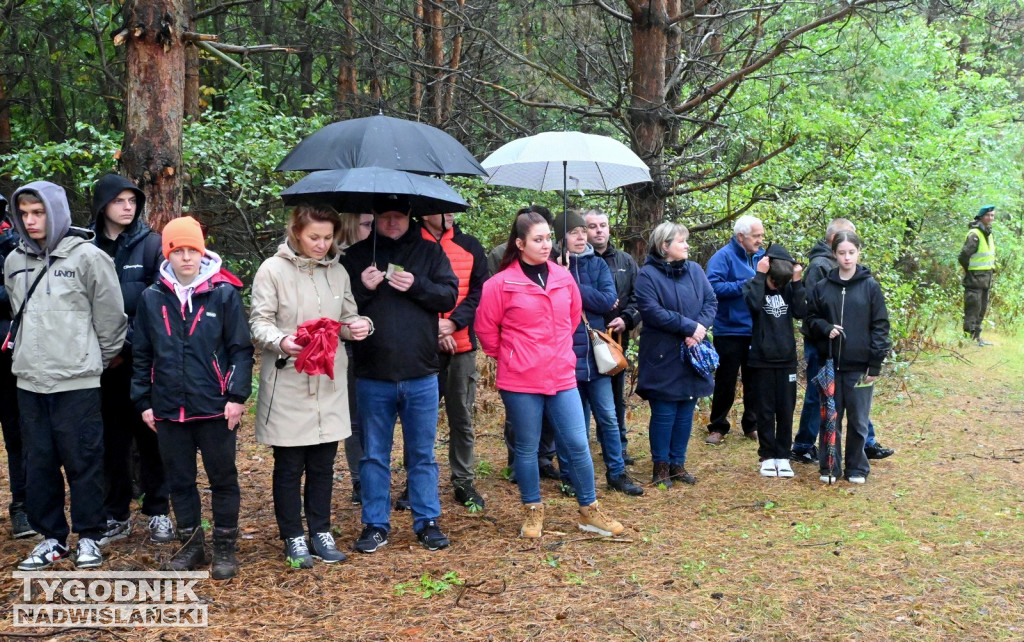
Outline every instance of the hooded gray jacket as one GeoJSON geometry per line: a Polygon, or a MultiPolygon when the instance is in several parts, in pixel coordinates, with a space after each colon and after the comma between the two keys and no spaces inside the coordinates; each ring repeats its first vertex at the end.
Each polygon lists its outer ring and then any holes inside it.
{"type": "Polygon", "coordinates": [[[52,183],[38,180],[15,191],[11,202],[16,204],[20,193],[31,193],[38,197],[46,209],[46,238],[41,243],[29,237],[21,217],[15,212],[11,219],[21,238],[19,245],[4,263],[5,281],[13,313],[21,309],[26,293],[42,269],[46,271],[27,304],[14,345],[12,371],[18,379],[18,388],[44,394],[99,387],[102,371],[118,353],[124,341],[127,325],[121,293],[112,259],[92,243],[93,233],[71,226],[70,212],[64,189],[52,183]]]}

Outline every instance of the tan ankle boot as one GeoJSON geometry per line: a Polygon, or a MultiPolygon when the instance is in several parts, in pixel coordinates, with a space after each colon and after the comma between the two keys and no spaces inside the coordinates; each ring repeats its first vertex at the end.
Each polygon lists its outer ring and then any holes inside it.
{"type": "Polygon", "coordinates": [[[528,538],[539,538],[542,536],[545,507],[543,503],[529,503],[524,505],[525,519],[520,532],[521,537],[528,538]]]}
{"type": "Polygon", "coordinates": [[[579,528],[584,531],[593,532],[603,536],[616,536],[620,534],[624,531],[623,525],[617,521],[606,516],[600,509],[597,501],[588,506],[582,506],[579,510],[579,528]]]}

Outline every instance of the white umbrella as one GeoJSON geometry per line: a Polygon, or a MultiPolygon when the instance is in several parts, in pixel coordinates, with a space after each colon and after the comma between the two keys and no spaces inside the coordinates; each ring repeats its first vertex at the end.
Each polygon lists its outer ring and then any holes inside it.
{"type": "Polygon", "coordinates": [[[652,181],[649,168],[633,151],[619,141],[605,136],[568,131],[564,132],[546,132],[509,142],[487,157],[481,164],[488,173],[485,183],[546,191],[562,189],[563,193],[563,208],[567,209],[567,189],[608,191],[627,185],[652,181]]]}

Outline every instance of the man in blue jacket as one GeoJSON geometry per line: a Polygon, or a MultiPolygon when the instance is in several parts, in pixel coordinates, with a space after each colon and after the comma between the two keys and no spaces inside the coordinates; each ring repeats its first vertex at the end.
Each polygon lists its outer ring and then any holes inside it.
{"type": "Polygon", "coordinates": [[[730,430],[728,415],[734,402],[737,379],[742,368],[744,398],[744,410],[740,425],[748,439],[757,440],[756,423],[753,404],[749,402],[750,389],[746,364],[752,336],[752,318],[742,295],[743,285],[755,276],[757,263],[765,253],[761,248],[764,238],[764,229],[761,220],[745,214],[737,219],[734,226],[734,235],[730,242],[714,254],[707,264],[707,277],[717,297],[718,305],[713,330],[713,341],[720,358],[719,366],[715,374],[715,383],[706,444],[719,445],[730,430]]]}

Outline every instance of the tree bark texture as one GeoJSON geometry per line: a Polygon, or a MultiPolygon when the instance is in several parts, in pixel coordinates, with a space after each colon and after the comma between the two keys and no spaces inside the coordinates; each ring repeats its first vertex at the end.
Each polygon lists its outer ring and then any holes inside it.
{"type": "Polygon", "coordinates": [[[343,18],[344,26],[342,45],[340,49],[340,60],[336,91],[336,114],[339,119],[352,118],[357,113],[358,103],[357,63],[355,41],[356,36],[353,27],[353,12],[351,0],[340,0],[339,7],[343,18]]]}
{"type": "Polygon", "coordinates": [[[134,27],[127,41],[127,86],[125,132],[121,158],[124,173],[147,193],[148,221],[158,232],[167,221],[181,214],[181,198],[182,132],[184,111],[185,49],[181,36],[187,23],[190,7],[190,0],[128,0],[124,8],[125,23],[134,27]]]}
{"type": "Polygon", "coordinates": [[[0,74],[0,154],[7,153],[12,149],[12,143],[10,113],[6,91],[6,80],[3,74],[0,74]]]}

